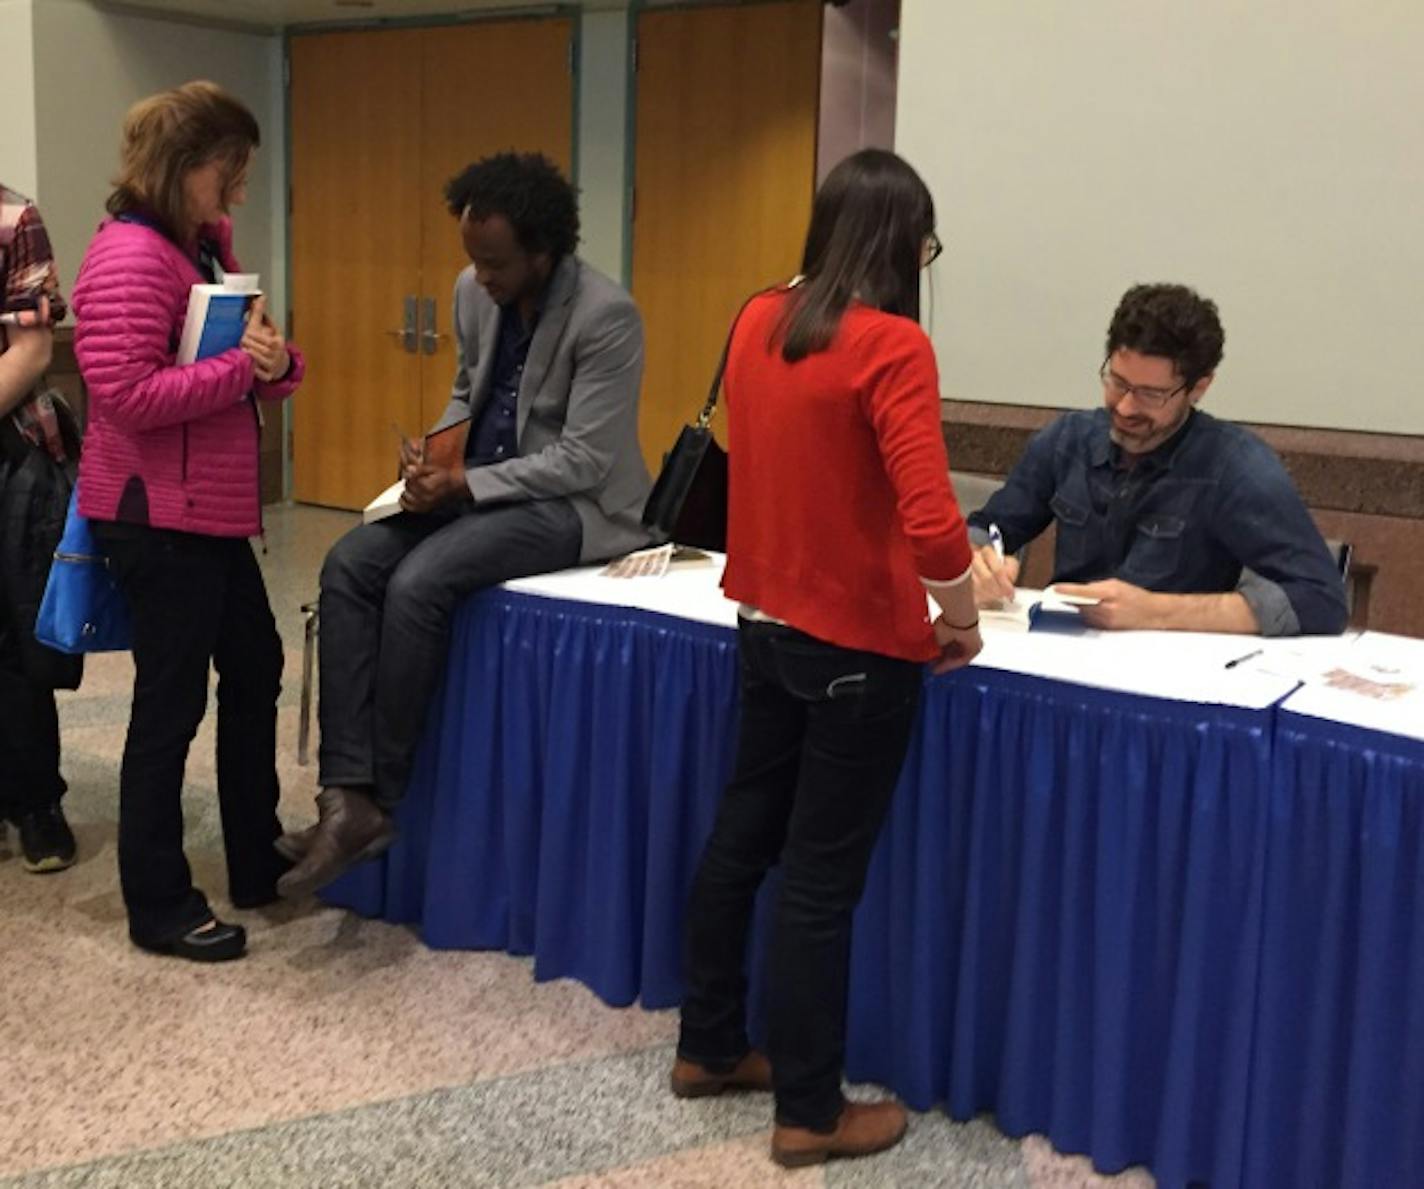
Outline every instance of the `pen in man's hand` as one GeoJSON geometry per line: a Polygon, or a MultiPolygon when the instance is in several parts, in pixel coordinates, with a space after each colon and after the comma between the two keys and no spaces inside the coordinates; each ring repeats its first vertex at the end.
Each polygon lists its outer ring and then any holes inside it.
{"type": "MultiPolygon", "coordinates": [[[[1001,531],[996,523],[990,523],[988,530],[989,543],[1001,564],[1005,559],[1005,549],[1001,531]]],[[[1015,601],[1015,595],[1011,592],[1006,600],[1012,605],[1015,601]]]]}
{"type": "Polygon", "coordinates": [[[417,442],[407,437],[396,422],[391,421],[390,425],[392,430],[397,436],[402,448],[409,447],[418,462],[424,462],[424,441],[417,442]]]}

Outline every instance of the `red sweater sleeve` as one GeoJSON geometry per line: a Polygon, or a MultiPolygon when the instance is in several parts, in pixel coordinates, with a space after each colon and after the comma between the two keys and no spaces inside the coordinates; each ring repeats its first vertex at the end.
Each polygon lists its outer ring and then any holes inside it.
{"type": "Polygon", "coordinates": [[[971,564],[972,554],[965,523],[953,494],[942,430],[937,365],[930,341],[916,324],[898,319],[875,332],[879,341],[863,354],[871,360],[872,373],[863,389],[866,415],[874,428],[886,473],[894,490],[902,528],[922,579],[947,583],[961,577],[971,564]]]}

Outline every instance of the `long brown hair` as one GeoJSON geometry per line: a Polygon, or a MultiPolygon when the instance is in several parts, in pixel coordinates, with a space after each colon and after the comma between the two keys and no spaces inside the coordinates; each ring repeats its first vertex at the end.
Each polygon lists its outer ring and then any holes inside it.
{"type": "Polygon", "coordinates": [[[260,131],[256,119],[244,104],[212,82],[194,81],[141,100],[128,110],[123,126],[119,169],[105,207],[113,215],[141,211],[154,219],[179,243],[191,237],[195,229],[188,225],[183,181],[188,171],[216,160],[224,164],[225,188],[236,184],[251,153],[260,144],[260,131]]]}
{"type": "Polygon", "coordinates": [[[919,319],[920,272],[926,240],[935,228],[935,212],[930,192],[914,169],[896,154],[885,150],[865,149],[845,159],[830,172],[816,195],[802,261],[803,282],[792,289],[778,333],[783,358],[791,363],[828,347],[851,300],[859,300],[875,309],[919,319]]]}

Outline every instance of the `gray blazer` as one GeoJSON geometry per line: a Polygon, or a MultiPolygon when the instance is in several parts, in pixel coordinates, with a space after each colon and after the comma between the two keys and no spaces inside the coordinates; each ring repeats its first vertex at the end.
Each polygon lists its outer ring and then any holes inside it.
{"type": "MultiPolygon", "coordinates": [[[[549,283],[544,308],[534,333],[516,401],[519,457],[467,470],[467,481],[477,504],[566,497],[579,515],[583,530],[581,557],[586,562],[612,557],[646,545],[650,539],[640,522],[651,484],[638,441],[638,404],[643,365],[643,333],[640,315],[628,292],[574,256],[561,260],[549,283]]],[[[488,396],[498,333],[499,309],[476,280],[473,265],[460,274],[454,287],[453,324],[459,359],[450,402],[432,431],[478,415],[488,396]]]]}

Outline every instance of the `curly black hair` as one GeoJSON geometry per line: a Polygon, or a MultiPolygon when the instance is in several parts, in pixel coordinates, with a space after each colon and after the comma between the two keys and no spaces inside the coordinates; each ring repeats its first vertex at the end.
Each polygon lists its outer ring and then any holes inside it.
{"type": "Polygon", "coordinates": [[[505,152],[478,160],[448,182],[443,193],[450,213],[458,218],[468,209],[473,217],[484,219],[498,213],[509,220],[523,249],[532,253],[546,252],[557,258],[573,253],[579,241],[579,217],[575,189],[551,160],[542,154],[505,152]]]}
{"type": "Polygon", "coordinates": [[[1215,303],[1185,286],[1177,284],[1139,284],[1130,288],[1121,300],[1114,314],[1107,334],[1106,353],[1108,357],[1123,348],[1143,354],[1170,358],[1187,386],[1191,387],[1215,370],[1223,357],[1224,333],[1215,303]]]}

